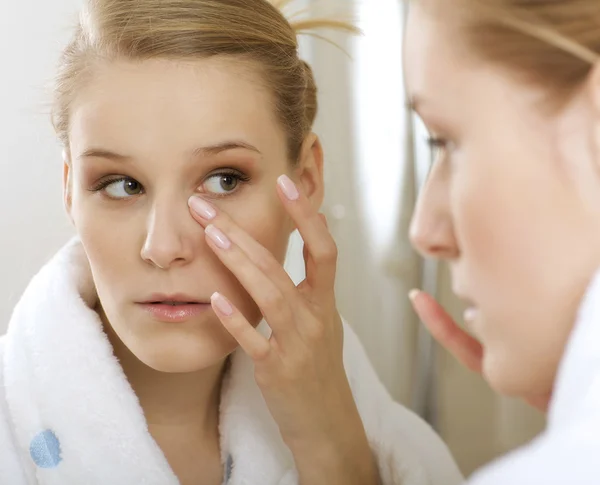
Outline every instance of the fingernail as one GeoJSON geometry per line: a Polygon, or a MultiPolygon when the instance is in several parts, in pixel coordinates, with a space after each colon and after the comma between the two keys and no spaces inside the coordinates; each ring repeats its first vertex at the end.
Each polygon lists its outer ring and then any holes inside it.
{"type": "Polygon", "coordinates": [[[206,220],[213,220],[216,216],[216,211],[214,207],[209,203],[201,198],[197,196],[192,196],[189,200],[189,204],[192,209],[197,214],[202,218],[206,220]]]}
{"type": "Polygon", "coordinates": [[[296,186],[292,180],[286,175],[283,175],[278,178],[278,184],[284,194],[289,200],[294,201],[298,199],[300,194],[296,186]]]}
{"type": "Polygon", "coordinates": [[[410,300],[414,302],[420,293],[420,290],[416,289],[412,289],[409,293],[408,295],[410,300]]]}
{"type": "Polygon", "coordinates": [[[463,318],[466,323],[469,323],[475,321],[479,313],[479,310],[475,308],[469,308],[464,311],[463,318]]]}
{"type": "Polygon", "coordinates": [[[206,227],[205,232],[208,236],[216,245],[222,249],[229,249],[231,246],[231,242],[224,233],[214,226],[210,225],[206,227]]]}
{"type": "Polygon", "coordinates": [[[231,316],[234,311],[232,305],[227,301],[228,300],[216,291],[211,297],[211,301],[220,313],[226,316],[231,316]]]}

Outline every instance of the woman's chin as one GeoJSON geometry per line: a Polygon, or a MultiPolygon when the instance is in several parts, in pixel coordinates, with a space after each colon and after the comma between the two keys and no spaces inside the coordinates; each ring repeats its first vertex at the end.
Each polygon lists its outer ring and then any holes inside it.
{"type": "Polygon", "coordinates": [[[484,353],[482,370],[482,374],[485,380],[494,391],[508,397],[525,399],[535,394],[542,395],[550,386],[542,385],[542,380],[534,371],[532,366],[525,362],[520,362],[517,356],[505,355],[501,352],[495,351],[489,348],[484,348],[484,353]]]}
{"type": "Polygon", "coordinates": [[[150,359],[143,361],[147,366],[158,372],[175,374],[199,372],[206,369],[212,368],[218,365],[222,365],[225,361],[229,354],[219,356],[219,358],[209,359],[185,358],[185,356],[168,354],[158,356],[154,356],[150,359]]]}
{"type": "Polygon", "coordinates": [[[150,345],[143,345],[130,349],[133,353],[142,363],[156,371],[166,373],[189,373],[196,372],[222,365],[229,355],[237,348],[233,345],[219,342],[191,339],[183,343],[179,342],[175,344],[164,340],[150,345]]]}

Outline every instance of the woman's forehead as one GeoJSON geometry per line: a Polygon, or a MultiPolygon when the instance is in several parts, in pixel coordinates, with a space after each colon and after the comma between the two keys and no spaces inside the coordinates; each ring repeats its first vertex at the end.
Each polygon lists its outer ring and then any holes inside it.
{"type": "Polygon", "coordinates": [[[205,64],[187,66],[162,62],[148,63],[108,67],[88,85],[76,99],[72,109],[71,140],[87,144],[99,138],[118,145],[129,144],[141,144],[152,146],[168,143],[180,146],[209,146],[225,139],[245,139],[251,145],[266,145],[274,138],[283,137],[268,95],[259,83],[226,66],[205,64]]]}

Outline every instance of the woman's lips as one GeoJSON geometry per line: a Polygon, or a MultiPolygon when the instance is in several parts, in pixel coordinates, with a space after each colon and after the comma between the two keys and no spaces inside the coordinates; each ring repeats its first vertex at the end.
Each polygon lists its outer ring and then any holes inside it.
{"type": "Polygon", "coordinates": [[[139,303],[143,310],[148,312],[156,319],[163,322],[172,323],[181,323],[189,320],[212,308],[209,303],[185,303],[175,302],[171,303],[163,302],[157,302],[155,303],[139,303]]]}

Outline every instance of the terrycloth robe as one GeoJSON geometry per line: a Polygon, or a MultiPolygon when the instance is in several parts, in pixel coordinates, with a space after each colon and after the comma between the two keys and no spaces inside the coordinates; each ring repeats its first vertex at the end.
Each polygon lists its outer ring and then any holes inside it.
{"type": "MultiPolygon", "coordinates": [[[[6,335],[0,339],[0,485],[177,485],[178,481],[161,450],[149,433],[141,406],[113,352],[94,307],[97,299],[87,259],[79,242],[75,239],[65,247],[34,277],[14,311],[6,335]]],[[[459,485],[461,476],[446,447],[427,425],[412,413],[393,401],[380,382],[355,334],[345,326],[344,358],[348,377],[373,450],[380,467],[384,485],[459,485]]],[[[298,481],[292,455],[282,440],[276,425],[255,382],[252,362],[240,349],[231,356],[231,363],[222,387],[219,424],[224,475],[227,485],[296,485],[298,481]]]]}

